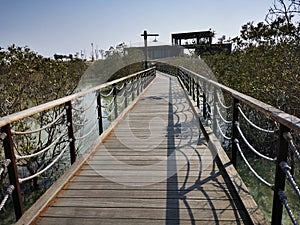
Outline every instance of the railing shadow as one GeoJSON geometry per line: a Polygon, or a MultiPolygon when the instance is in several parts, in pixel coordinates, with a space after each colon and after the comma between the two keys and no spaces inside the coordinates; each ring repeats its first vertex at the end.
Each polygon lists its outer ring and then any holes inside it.
{"type": "MultiPolygon", "coordinates": [[[[180,207],[182,202],[188,214],[191,224],[196,224],[197,219],[199,216],[195,215],[193,208],[190,204],[189,199],[187,195],[192,192],[198,192],[196,196],[203,196],[207,202],[216,225],[220,223],[219,213],[217,211],[218,207],[213,200],[214,198],[211,193],[207,192],[203,186],[204,185],[210,182],[212,186],[214,186],[223,191],[230,204],[226,208],[222,208],[223,211],[229,208],[233,211],[233,214],[237,224],[241,224],[239,212],[232,198],[231,194],[226,185],[221,183],[217,178],[222,176],[221,172],[218,171],[217,166],[218,166],[215,160],[212,161],[212,168],[209,176],[203,178],[204,167],[203,163],[208,163],[203,161],[201,154],[193,145],[199,146],[205,144],[199,134],[198,137],[197,143],[190,139],[188,144],[184,143],[183,146],[175,142],[177,141],[181,142],[183,137],[181,137],[179,133],[181,132],[178,127],[179,124],[188,123],[186,114],[184,117],[185,121],[181,121],[178,117],[178,121],[174,121],[174,117],[179,116],[175,114],[185,110],[189,110],[184,106],[180,107],[176,101],[176,91],[172,90],[173,85],[172,84],[173,80],[169,77],[169,102],[168,131],[168,150],[167,154],[168,156],[167,168],[168,172],[166,204],[166,224],[180,224],[180,207]],[[179,184],[179,178],[177,173],[172,174],[180,169],[176,159],[182,155],[186,162],[186,166],[184,168],[185,176],[183,179],[182,184],[179,184]],[[191,167],[195,165],[195,157],[199,168],[196,180],[192,183],[189,182],[191,177],[196,178],[190,175],[192,171],[191,167]],[[193,156],[193,162],[191,158],[185,150],[188,147],[193,150],[195,156],[193,156]],[[177,189],[177,193],[173,191],[177,189]]],[[[213,151],[209,152],[213,155],[213,151]]]]}

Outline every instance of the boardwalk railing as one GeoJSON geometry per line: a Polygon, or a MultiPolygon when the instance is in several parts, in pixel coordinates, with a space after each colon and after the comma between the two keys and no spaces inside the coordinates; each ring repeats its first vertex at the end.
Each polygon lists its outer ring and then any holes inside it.
{"type": "Polygon", "coordinates": [[[0,153],[4,155],[5,159],[1,163],[0,176],[7,171],[10,183],[6,189],[3,199],[0,199],[0,212],[3,208],[11,194],[12,196],[16,219],[17,220],[23,215],[24,209],[20,185],[28,181],[35,183],[42,174],[49,180],[55,172],[60,170],[58,165],[64,165],[68,159],[71,165],[77,160],[75,159],[84,152],[89,144],[105,130],[108,126],[141,92],[155,77],[155,69],[151,68],[111,82],[106,83],[90,89],[17,113],[4,117],[0,118],[0,137],[3,142],[3,148],[0,146],[0,153]]]}
{"type": "MultiPolygon", "coordinates": [[[[233,165],[236,166],[237,162],[237,154],[239,153],[244,162],[252,173],[257,177],[259,181],[274,191],[273,197],[272,222],[273,225],[282,224],[282,216],[284,206],[293,224],[298,224],[293,213],[300,213],[292,211],[285,193],[285,184],[287,179],[293,190],[300,201],[300,191],[293,175],[294,162],[300,163],[300,155],[296,143],[299,139],[300,135],[300,119],[251,97],[236,91],[206,77],[202,76],[182,67],[177,67],[170,65],[161,63],[157,63],[157,69],[161,71],[178,77],[184,85],[189,94],[197,104],[202,114],[203,121],[210,125],[216,135],[223,143],[226,148],[230,147],[232,152],[231,159],[233,165]],[[260,158],[276,164],[275,179],[274,184],[271,184],[259,175],[247,160],[245,152],[248,148],[260,158]],[[244,132],[247,130],[253,133],[258,131],[262,133],[271,134],[277,139],[273,151],[275,156],[270,156],[257,150],[248,140],[244,132]],[[261,128],[260,125],[268,127],[261,128]],[[287,161],[290,157],[290,162],[287,161]]],[[[270,146],[263,146],[267,148],[270,146]]]]}

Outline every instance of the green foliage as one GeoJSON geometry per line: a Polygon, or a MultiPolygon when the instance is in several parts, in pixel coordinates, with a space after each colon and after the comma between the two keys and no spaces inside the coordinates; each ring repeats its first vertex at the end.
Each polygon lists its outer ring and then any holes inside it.
{"type": "Polygon", "coordinates": [[[225,55],[205,56],[204,60],[211,68],[215,74],[218,81],[232,88],[261,100],[296,116],[300,116],[299,102],[300,90],[299,68],[300,64],[300,51],[297,36],[299,36],[299,24],[288,24],[284,18],[279,17],[273,22],[268,24],[262,22],[257,24],[256,26],[252,23],[248,23],[242,27],[241,35],[233,39],[236,47],[231,55],[225,55]]]}
{"type": "MultiPolygon", "coordinates": [[[[58,61],[43,57],[32,51],[27,47],[19,47],[12,45],[5,50],[0,47],[0,88],[1,92],[0,99],[0,116],[8,115],[35,106],[42,104],[73,93],[81,76],[87,67],[83,61],[77,59],[73,59],[68,61],[58,61]]],[[[14,146],[16,154],[23,155],[31,154],[39,151],[45,148],[55,141],[62,128],[54,126],[31,135],[14,135],[14,146]]],[[[21,185],[26,208],[47,189],[60,174],[65,170],[67,161],[63,160],[52,169],[28,182],[21,185]]],[[[47,151],[35,157],[28,159],[18,160],[19,176],[24,177],[34,174],[43,169],[59,154],[61,149],[67,144],[60,140],[52,147],[51,151],[47,151]]],[[[62,112],[63,108],[56,108],[45,112],[37,114],[27,119],[11,124],[13,129],[19,131],[24,131],[42,127],[51,122],[62,112]]],[[[0,192],[4,193],[8,184],[7,172],[1,176],[0,192]]],[[[10,220],[13,213],[11,202],[7,203],[7,214],[1,214],[1,220],[9,218],[10,220]]],[[[4,157],[4,151],[3,146],[0,146],[0,162],[4,157]]]]}
{"type": "Polygon", "coordinates": [[[68,61],[58,61],[43,57],[32,51],[27,47],[22,48],[11,45],[5,52],[4,50],[0,51],[0,88],[1,92],[0,101],[0,116],[11,114],[64,96],[72,93],[75,89],[80,78],[86,69],[86,66],[83,61],[77,59],[68,61]]]}

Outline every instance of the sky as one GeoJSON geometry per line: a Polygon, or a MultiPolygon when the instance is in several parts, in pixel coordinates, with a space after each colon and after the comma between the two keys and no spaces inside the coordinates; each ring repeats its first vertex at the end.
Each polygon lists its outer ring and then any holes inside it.
{"type": "Polygon", "coordinates": [[[95,48],[107,50],[111,47],[123,42],[130,46],[143,41],[142,33],[145,29],[150,33],[158,33],[160,42],[171,44],[171,33],[202,31],[212,28],[216,33],[216,39],[224,35],[232,38],[238,35],[243,24],[251,21],[255,23],[263,21],[274,0],[155,0],[0,0],[0,47],[5,48],[13,44],[23,47],[27,46],[32,50],[46,57],[51,57],[55,54],[73,54],[84,51],[88,57],[91,53],[91,42],[95,48]]]}

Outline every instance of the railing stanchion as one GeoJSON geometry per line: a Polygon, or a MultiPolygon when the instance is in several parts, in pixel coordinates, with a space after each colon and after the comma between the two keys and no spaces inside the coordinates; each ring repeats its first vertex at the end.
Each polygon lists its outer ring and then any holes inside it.
{"type": "Polygon", "coordinates": [[[281,169],[280,164],[283,161],[287,161],[288,154],[289,150],[288,143],[285,139],[284,137],[284,133],[289,131],[289,129],[283,125],[281,124],[280,123],[279,134],[279,140],[277,152],[276,170],[275,177],[274,193],[273,198],[272,216],[272,220],[271,224],[274,225],[281,225],[282,221],[282,216],[283,206],[280,199],[279,193],[280,191],[284,191],[285,185],[286,176],[283,170],[281,169]]]}
{"type": "Polygon", "coordinates": [[[118,105],[117,100],[117,89],[115,85],[113,87],[113,92],[114,104],[114,108],[115,120],[118,116],[118,107],[117,103],[118,105]]]}
{"type": "Polygon", "coordinates": [[[97,104],[98,118],[99,134],[100,136],[103,132],[103,125],[102,114],[102,110],[101,95],[99,90],[97,98],[97,104]]]}
{"type": "Polygon", "coordinates": [[[196,79],[192,78],[192,98],[195,102],[195,80],[196,79]]]}
{"type": "Polygon", "coordinates": [[[188,86],[189,90],[189,95],[192,96],[192,80],[191,76],[188,76],[189,80],[189,88],[188,86]]]}
{"type": "Polygon", "coordinates": [[[206,87],[206,83],[204,80],[203,85],[203,116],[205,120],[207,117],[207,103],[206,94],[207,90],[206,87]]]}
{"type": "Polygon", "coordinates": [[[131,100],[134,101],[134,89],[135,83],[135,79],[136,78],[132,79],[131,86],[132,84],[131,91],[131,100]]]}
{"type": "Polygon", "coordinates": [[[72,112],[72,105],[71,101],[69,101],[65,103],[66,107],[67,124],[68,128],[68,132],[69,142],[70,150],[71,164],[73,164],[76,160],[76,156],[75,139],[73,127],[72,112]]]}
{"type": "Polygon", "coordinates": [[[200,90],[199,80],[196,85],[196,89],[197,101],[197,106],[200,110],[200,92],[199,88],[200,90]]]}
{"type": "Polygon", "coordinates": [[[14,186],[15,189],[12,193],[13,203],[15,212],[16,220],[19,220],[23,214],[24,211],[23,204],[21,196],[21,192],[17,169],[16,160],[14,152],[13,141],[12,139],[11,128],[9,124],[1,128],[1,131],[5,133],[7,135],[6,136],[3,140],[3,145],[5,154],[5,158],[11,160],[11,163],[7,166],[10,183],[10,184],[14,186]]]}
{"type": "Polygon", "coordinates": [[[125,101],[124,99],[125,108],[127,108],[128,104],[128,98],[127,93],[128,95],[127,90],[127,81],[125,81],[124,86],[124,95],[125,101]]]}
{"type": "Polygon", "coordinates": [[[235,139],[237,138],[238,134],[238,130],[236,126],[237,121],[238,123],[239,113],[238,107],[239,103],[239,100],[235,98],[233,98],[233,103],[232,110],[233,108],[232,125],[232,135],[231,139],[232,153],[231,161],[235,168],[237,164],[237,151],[238,151],[237,147],[235,143],[235,139]]]}
{"type": "Polygon", "coordinates": [[[216,133],[218,129],[217,124],[217,117],[218,113],[217,108],[217,103],[218,99],[217,94],[217,88],[215,87],[212,89],[214,90],[213,99],[213,131],[216,135],[218,133],[216,133]]]}

